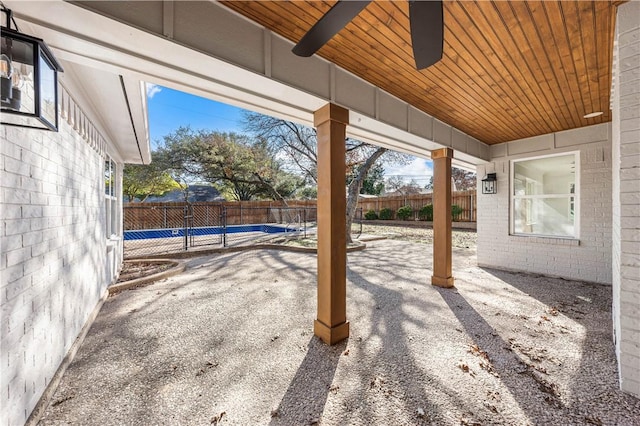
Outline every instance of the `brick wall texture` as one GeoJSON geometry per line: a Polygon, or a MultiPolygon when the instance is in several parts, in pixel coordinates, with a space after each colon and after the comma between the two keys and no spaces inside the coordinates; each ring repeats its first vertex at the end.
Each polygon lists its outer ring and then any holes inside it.
{"type": "Polygon", "coordinates": [[[611,268],[611,148],[608,124],[596,126],[582,139],[583,129],[578,132],[568,131],[542,138],[540,143],[529,143],[531,152],[508,156],[509,149],[503,150],[507,155],[493,159],[489,165],[478,167],[478,180],[482,179],[486,173],[497,172],[498,193],[487,195],[478,186],[478,242],[477,257],[479,265],[535,273],[608,284],[612,283],[611,268]],[[580,169],[579,240],[510,235],[510,174],[511,160],[565,152],[580,152],[580,169]]]}
{"type": "Polygon", "coordinates": [[[59,133],[4,126],[0,127],[0,188],[1,192],[0,231],[0,305],[1,309],[0,354],[0,425],[23,424],[29,415],[102,296],[111,277],[107,277],[106,237],[103,224],[104,220],[103,157],[84,140],[65,120],[61,120],[59,133]]]}
{"type": "Polygon", "coordinates": [[[614,298],[613,315],[621,388],[640,397],[640,135],[640,2],[630,2],[619,6],[617,25],[617,46],[615,50],[613,112],[613,155],[614,159],[613,174],[614,187],[613,194],[613,281],[614,298]]]}

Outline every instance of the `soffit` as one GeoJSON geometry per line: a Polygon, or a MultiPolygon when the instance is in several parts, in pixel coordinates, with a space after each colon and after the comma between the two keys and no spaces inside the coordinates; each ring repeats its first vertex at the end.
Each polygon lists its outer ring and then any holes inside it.
{"type": "MultiPolygon", "coordinates": [[[[610,121],[609,103],[615,4],[609,1],[479,1],[444,1],[445,34],[443,60],[421,72],[415,69],[411,48],[407,1],[374,1],[320,50],[317,54],[392,94],[398,98],[488,144],[493,144],[610,121]],[[603,111],[603,116],[587,119],[582,117],[593,111],[603,111]]],[[[223,5],[296,43],[316,21],[333,5],[336,1],[228,1],[223,5]]]]}
{"type": "Polygon", "coordinates": [[[110,146],[107,150],[111,156],[120,161],[127,163],[139,163],[148,164],[150,160],[149,139],[148,135],[145,98],[141,94],[141,82],[130,77],[121,77],[120,75],[61,59],[60,61],[65,71],[59,75],[61,82],[69,91],[74,100],[96,127],[109,142],[110,146]]]}

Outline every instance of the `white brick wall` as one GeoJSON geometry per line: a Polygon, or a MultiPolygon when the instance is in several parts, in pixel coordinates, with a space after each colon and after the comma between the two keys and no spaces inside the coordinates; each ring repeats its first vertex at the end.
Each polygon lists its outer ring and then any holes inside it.
{"type": "Polygon", "coordinates": [[[613,123],[613,289],[614,298],[613,318],[621,388],[640,397],[640,134],[640,3],[630,2],[619,6],[618,13],[614,68],[613,123]]]}
{"type": "Polygon", "coordinates": [[[491,147],[492,162],[477,169],[479,185],[486,173],[497,172],[498,194],[484,195],[478,186],[478,245],[477,256],[479,265],[505,269],[517,270],[575,279],[605,283],[611,283],[611,157],[610,128],[607,124],[541,136],[524,141],[520,140],[491,147]],[[580,151],[580,236],[578,240],[510,235],[510,160],[572,151],[580,151]]]}
{"type": "Polygon", "coordinates": [[[107,256],[104,217],[103,157],[95,145],[84,139],[66,120],[61,120],[59,133],[5,126],[0,126],[0,188],[1,192],[0,231],[0,356],[0,425],[19,425],[25,422],[113,277],[107,276],[107,256]]]}

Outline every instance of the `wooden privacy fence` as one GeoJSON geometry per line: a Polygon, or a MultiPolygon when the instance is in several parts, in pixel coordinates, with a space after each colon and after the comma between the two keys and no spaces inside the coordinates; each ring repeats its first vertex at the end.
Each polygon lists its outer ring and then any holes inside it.
{"type": "MultiPolygon", "coordinates": [[[[415,219],[418,219],[418,211],[426,205],[433,204],[432,194],[415,194],[411,195],[399,195],[359,199],[358,206],[365,212],[372,210],[378,213],[385,208],[392,210],[395,214],[399,208],[407,205],[411,207],[413,211],[415,219]]],[[[468,191],[457,191],[452,193],[452,205],[457,205],[463,210],[455,220],[463,222],[475,222],[477,217],[476,208],[476,190],[470,190],[468,191]]]]}
{"type": "MultiPolygon", "coordinates": [[[[239,202],[201,202],[193,203],[188,206],[184,202],[172,203],[124,203],[124,230],[132,230],[169,228],[179,228],[184,226],[186,216],[190,217],[190,226],[198,227],[207,226],[218,226],[221,222],[221,213],[226,212],[226,224],[242,224],[265,223],[265,211],[271,211],[272,220],[278,221],[278,208],[284,207],[281,203],[273,201],[243,201],[239,202]]],[[[400,207],[407,205],[413,209],[414,219],[418,219],[418,211],[424,206],[432,203],[432,194],[414,194],[360,199],[357,206],[365,213],[370,210],[379,213],[381,209],[386,208],[391,209],[394,215],[400,207]]],[[[476,222],[476,190],[471,191],[458,191],[452,193],[452,204],[460,207],[462,211],[454,220],[464,222],[476,222]]],[[[295,213],[305,215],[305,221],[315,221],[316,200],[287,200],[287,208],[301,208],[301,213],[295,213]]]]}
{"type": "MultiPolygon", "coordinates": [[[[284,207],[281,203],[272,201],[243,201],[241,202],[198,202],[187,205],[183,202],[161,203],[124,203],[124,230],[131,230],[179,228],[186,226],[185,220],[188,216],[189,226],[194,227],[221,226],[222,222],[222,213],[226,213],[225,224],[233,225],[272,222],[290,219],[278,209],[284,207]]],[[[315,221],[316,200],[292,200],[287,202],[289,209],[297,208],[307,221],[315,221]]]]}

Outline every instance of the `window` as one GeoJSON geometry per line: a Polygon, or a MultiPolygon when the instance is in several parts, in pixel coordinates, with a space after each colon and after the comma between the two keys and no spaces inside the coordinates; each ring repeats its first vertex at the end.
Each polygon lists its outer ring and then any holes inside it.
{"type": "Polygon", "coordinates": [[[512,175],[512,211],[511,230],[512,234],[578,238],[579,198],[579,153],[574,153],[512,161],[512,175]]]}
{"type": "Polygon", "coordinates": [[[105,196],[105,217],[106,233],[107,237],[118,234],[118,223],[119,217],[118,202],[118,198],[116,194],[116,172],[117,170],[115,162],[109,158],[107,158],[104,163],[104,174],[105,196]]]}

